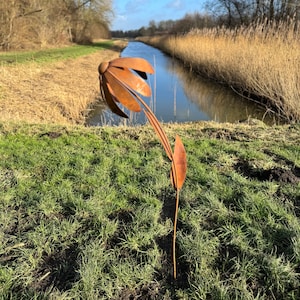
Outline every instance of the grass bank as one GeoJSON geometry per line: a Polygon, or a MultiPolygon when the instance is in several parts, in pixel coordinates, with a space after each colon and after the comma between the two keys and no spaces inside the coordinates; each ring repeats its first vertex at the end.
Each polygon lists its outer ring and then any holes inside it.
{"type": "Polygon", "coordinates": [[[0,121],[20,121],[28,123],[80,124],[85,123],[85,117],[89,110],[90,106],[94,104],[99,94],[98,65],[103,61],[110,60],[119,56],[120,52],[127,43],[123,41],[102,41],[92,45],[67,47],[31,52],[0,53],[0,121]]]}
{"type": "Polygon", "coordinates": [[[39,64],[45,63],[56,62],[60,60],[73,59],[82,56],[91,54],[99,50],[112,48],[113,43],[111,40],[106,40],[102,42],[98,42],[90,45],[76,45],[68,46],[57,48],[51,48],[42,50],[28,51],[10,51],[0,52],[0,65],[3,66],[7,64],[14,64],[32,62],[41,63],[39,64]]]}
{"type": "Polygon", "coordinates": [[[299,125],[265,127],[261,124],[257,126],[203,123],[163,125],[168,136],[178,133],[185,144],[188,156],[188,174],[181,196],[178,230],[178,281],[172,282],[170,254],[174,196],[168,180],[169,164],[156,137],[150,127],[90,128],[50,125],[11,124],[6,122],[0,125],[0,299],[137,299],[142,296],[146,299],[300,299],[300,277],[300,129],[299,125]]]}
{"type": "Polygon", "coordinates": [[[288,23],[282,23],[270,25],[266,24],[254,24],[248,27],[234,30],[222,28],[198,30],[194,30],[182,36],[168,36],[142,37],[138,39],[159,48],[183,61],[186,66],[196,72],[225,84],[244,94],[268,105],[269,109],[274,109],[285,119],[289,121],[300,121],[300,33],[299,28],[292,21],[288,23]]]}

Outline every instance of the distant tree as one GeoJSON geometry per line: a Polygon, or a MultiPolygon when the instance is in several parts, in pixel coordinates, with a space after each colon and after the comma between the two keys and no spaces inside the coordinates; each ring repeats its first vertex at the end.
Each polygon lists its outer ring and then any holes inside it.
{"type": "Polygon", "coordinates": [[[201,29],[202,28],[209,28],[214,26],[214,18],[206,14],[204,15],[196,12],[192,14],[187,14],[181,19],[176,21],[173,26],[171,32],[174,33],[185,33],[191,30],[192,29],[197,28],[201,29]]]}
{"type": "Polygon", "coordinates": [[[138,30],[139,37],[140,36],[146,36],[147,34],[147,30],[144,26],[142,27],[138,30]]]}
{"type": "Polygon", "coordinates": [[[156,22],[153,20],[152,19],[149,23],[148,30],[148,35],[154,35],[157,30],[156,22]]]}
{"type": "Polygon", "coordinates": [[[137,36],[141,36],[140,31],[138,30],[132,30],[126,31],[118,30],[116,31],[111,31],[111,36],[114,38],[136,38],[137,36]]]}
{"type": "Polygon", "coordinates": [[[15,35],[18,29],[17,22],[25,18],[31,17],[36,13],[41,12],[41,8],[37,9],[32,7],[30,1],[10,0],[12,1],[1,1],[0,4],[0,47],[8,49],[10,48],[15,37],[15,35]]]}
{"type": "Polygon", "coordinates": [[[289,18],[292,18],[299,22],[300,18],[300,0],[212,0],[208,0],[206,6],[206,7],[214,16],[218,18],[219,24],[223,24],[229,26],[236,26],[242,24],[247,24],[253,21],[258,19],[260,20],[264,19],[271,20],[285,20],[289,18]]]}
{"type": "Polygon", "coordinates": [[[159,34],[163,33],[167,33],[171,32],[174,26],[175,23],[176,25],[176,21],[172,20],[168,20],[164,21],[164,20],[157,23],[156,22],[155,34],[159,33],[159,34]]]}
{"type": "Polygon", "coordinates": [[[53,44],[64,43],[69,40],[73,42],[82,42],[93,39],[93,35],[99,36],[100,34],[107,35],[112,11],[111,4],[111,0],[13,0],[0,2],[0,47],[3,49],[37,47],[44,47],[48,44],[53,44]]]}
{"type": "Polygon", "coordinates": [[[91,34],[93,26],[104,29],[107,28],[110,23],[110,18],[112,11],[111,4],[111,0],[62,0],[65,4],[67,9],[66,13],[69,19],[69,30],[72,41],[79,43],[84,43],[90,41],[92,38],[91,34]]]}

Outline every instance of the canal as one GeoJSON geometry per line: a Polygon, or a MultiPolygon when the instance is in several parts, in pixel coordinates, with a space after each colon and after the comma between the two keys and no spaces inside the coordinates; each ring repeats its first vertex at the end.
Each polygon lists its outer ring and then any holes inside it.
{"type": "MultiPolygon", "coordinates": [[[[153,110],[159,121],[164,122],[177,122],[204,121],[213,120],[217,122],[230,122],[232,123],[251,118],[262,120],[269,124],[273,121],[265,112],[263,108],[255,103],[240,96],[232,90],[216,83],[209,81],[198,76],[183,67],[181,63],[155,48],[140,42],[130,41],[121,54],[122,57],[142,57],[149,61],[155,70],[155,74],[149,76],[147,81],[152,90],[152,96],[149,98],[143,98],[153,110]]],[[[134,113],[126,111],[130,117],[126,120],[114,115],[103,105],[99,105],[95,110],[87,122],[87,125],[94,126],[128,124],[126,125],[144,124],[146,119],[143,113],[134,113]]]]}

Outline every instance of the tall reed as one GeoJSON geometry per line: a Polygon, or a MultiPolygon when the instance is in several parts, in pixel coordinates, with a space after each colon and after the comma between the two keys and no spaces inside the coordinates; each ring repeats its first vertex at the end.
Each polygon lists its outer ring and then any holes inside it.
{"type": "Polygon", "coordinates": [[[248,95],[265,104],[269,104],[270,109],[274,109],[284,118],[290,121],[300,121],[300,26],[293,19],[288,21],[268,23],[267,21],[254,23],[250,26],[231,29],[222,27],[211,29],[194,29],[184,35],[178,36],[143,37],[138,39],[144,42],[150,44],[183,61],[185,65],[192,70],[229,86],[237,91],[248,95]]]}

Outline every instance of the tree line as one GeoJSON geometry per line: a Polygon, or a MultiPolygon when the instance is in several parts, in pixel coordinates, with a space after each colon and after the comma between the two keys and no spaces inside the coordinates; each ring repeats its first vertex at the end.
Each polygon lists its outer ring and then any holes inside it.
{"type": "Polygon", "coordinates": [[[122,30],[112,31],[111,33],[113,37],[121,38],[124,37],[134,38],[138,36],[147,36],[163,34],[173,34],[185,32],[189,31],[192,28],[200,28],[207,27],[207,28],[215,26],[215,17],[208,15],[203,15],[197,12],[190,14],[186,14],[182,19],[176,20],[169,20],[157,22],[153,20],[149,21],[148,27],[144,26],[139,29],[135,30],[123,31],[122,30]]]}
{"type": "Polygon", "coordinates": [[[9,0],[0,2],[0,50],[32,48],[42,48],[50,45],[65,44],[66,42],[87,43],[96,38],[121,37],[131,37],[170,33],[175,34],[185,33],[194,28],[209,28],[219,26],[234,27],[242,25],[247,25],[254,21],[261,20],[267,21],[292,19],[299,23],[300,17],[300,0],[206,0],[206,14],[194,13],[185,15],[181,20],[169,20],[157,22],[153,20],[147,25],[136,30],[125,31],[121,30],[110,32],[109,28],[111,19],[113,15],[112,0],[9,0]]]}
{"type": "Polygon", "coordinates": [[[195,28],[210,28],[220,26],[231,27],[235,27],[243,25],[248,25],[254,22],[261,21],[266,21],[270,22],[275,21],[292,19],[299,23],[300,19],[300,0],[208,0],[205,5],[206,9],[206,14],[201,14],[197,12],[185,15],[182,19],[176,20],[171,20],[156,22],[154,20],[150,21],[147,27],[142,27],[136,30],[124,31],[120,30],[111,32],[113,37],[129,37],[133,38],[139,36],[145,36],[169,33],[170,34],[178,34],[185,33],[195,28]]]}
{"type": "Polygon", "coordinates": [[[50,45],[63,44],[67,42],[85,43],[89,42],[92,38],[103,37],[109,37],[109,26],[112,13],[112,0],[12,0],[0,2],[0,47],[2,50],[45,47],[50,45]]]}
{"type": "Polygon", "coordinates": [[[272,21],[286,20],[292,18],[299,21],[300,19],[300,0],[217,0],[208,2],[206,6],[207,6],[213,15],[218,16],[218,22],[228,26],[247,25],[254,21],[265,19],[272,21]]]}

